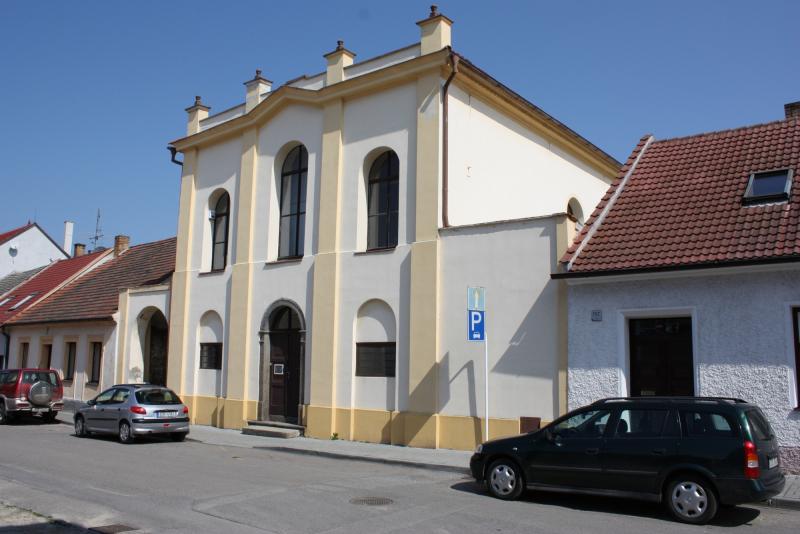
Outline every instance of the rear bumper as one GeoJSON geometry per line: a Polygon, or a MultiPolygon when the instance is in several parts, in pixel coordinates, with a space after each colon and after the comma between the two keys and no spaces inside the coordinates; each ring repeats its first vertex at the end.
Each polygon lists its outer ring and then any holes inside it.
{"type": "Polygon", "coordinates": [[[132,434],[139,435],[173,433],[189,433],[189,422],[188,418],[155,421],[145,420],[133,420],[131,426],[132,434]]]}
{"type": "Polygon", "coordinates": [[[742,504],[754,502],[763,501],[777,495],[783,491],[785,484],[785,478],[783,473],[767,482],[762,480],[732,479],[718,479],[717,484],[720,500],[723,504],[729,505],[742,504]]]}
{"type": "Polygon", "coordinates": [[[50,402],[47,406],[42,406],[32,405],[28,400],[14,399],[5,399],[7,412],[24,413],[41,413],[53,411],[59,411],[63,410],[63,401],[59,400],[50,402]]]}

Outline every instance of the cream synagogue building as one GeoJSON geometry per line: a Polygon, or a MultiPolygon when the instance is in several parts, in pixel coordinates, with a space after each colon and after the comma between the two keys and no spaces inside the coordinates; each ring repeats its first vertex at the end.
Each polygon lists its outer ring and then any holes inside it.
{"type": "Polygon", "coordinates": [[[614,159],[485,73],[451,48],[451,20],[435,11],[418,24],[422,38],[412,45],[359,63],[341,41],[326,57],[326,71],[292,80],[274,90],[260,72],[246,84],[245,103],[212,116],[199,97],[188,111],[188,134],[170,145],[183,156],[176,263],[170,303],[168,381],[190,407],[194,422],[239,429],[252,419],[299,423],[313,437],[466,449],[483,440],[484,345],[467,340],[467,286],[485,286],[489,344],[490,436],[518,433],[522,416],[549,420],[566,410],[566,289],[549,277],[587,209],[597,204],[620,165],[614,159]]]}

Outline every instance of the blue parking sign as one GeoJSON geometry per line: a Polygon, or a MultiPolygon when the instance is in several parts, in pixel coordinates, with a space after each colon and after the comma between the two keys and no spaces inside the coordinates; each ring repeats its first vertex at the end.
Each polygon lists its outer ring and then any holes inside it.
{"type": "Polygon", "coordinates": [[[485,311],[475,310],[468,310],[468,341],[484,341],[485,337],[485,311]]]}

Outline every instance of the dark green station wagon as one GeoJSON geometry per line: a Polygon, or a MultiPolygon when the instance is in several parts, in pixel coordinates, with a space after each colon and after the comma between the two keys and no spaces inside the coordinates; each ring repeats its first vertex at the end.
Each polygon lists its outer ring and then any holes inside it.
{"type": "Polygon", "coordinates": [[[604,399],[569,413],[536,432],[487,442],[478,447],[470,462],[472,474],[479,481],[485,481],[490,493],[497,498],[509,500],[518,498],[524,489],[627,497],[665,503],[674,517],[683,522],[701,524],[710,521],[715,515],[719,504],[732,505],[765,500],[781,492],[785,483],[780,464],[777,440],[760,408],[741,399],[700,397],[637,397],[604,399]]]}

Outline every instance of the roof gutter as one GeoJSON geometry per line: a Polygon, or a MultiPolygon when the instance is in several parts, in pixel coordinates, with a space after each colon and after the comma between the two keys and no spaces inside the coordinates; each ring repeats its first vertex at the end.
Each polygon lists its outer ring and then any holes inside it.
{"type": "Polygon", "coordinates": [[[171,162],[177,165],[182,166],[183,166],[183,162],[180,161],[176,159],[177,149],[175,146],[170,145],[166,148],[170,151],[171,155],[171,162]]]}
{"type": "Polygon", "coordinates": [[[442,225],[446,228],[450,226],[449,219],[449,146],[449,115],[448,94],[450,85],[457,73],[460,57],[451,50],[448,58],[452,69],[451,73],[442,88],[442,109],[443,121],[442,130],[443,134],[442,147],[442,225]]]}

